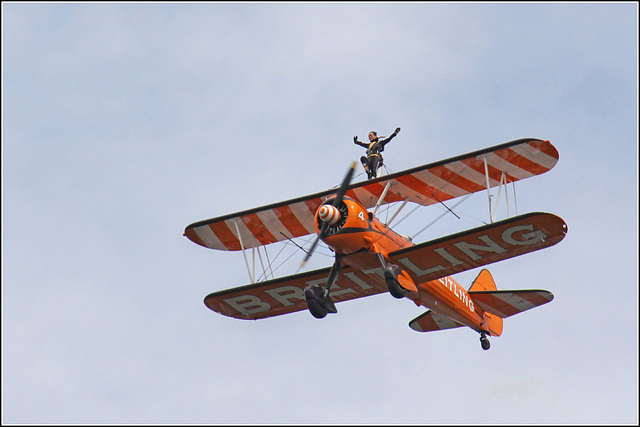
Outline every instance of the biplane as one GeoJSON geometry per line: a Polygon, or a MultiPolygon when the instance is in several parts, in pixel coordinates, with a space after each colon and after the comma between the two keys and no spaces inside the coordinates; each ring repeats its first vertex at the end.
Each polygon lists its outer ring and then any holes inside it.
{"type": "Polygon", "coordinates": [[[560,159],[557,150],[549,141],[537,139],[520,139],[453,158],[351,184],[356,162],[351,166],[339,187],[310,195],[194,223],[186,227],[184,236],[203,247],[228,251],[242,251],[252,284],[212,293],[204,298],[206,307],[223,315],[240,319],[262,319],[307,309],[318,320],[337,312],[336,303],[387,292],[397,299],[407,298],[428,310],[408,323],[414,331],[427,332],[467,326],[479,333],[482,349],[490,349],[489,336],[500,336],[503,329],[503,319],[550,302],[554,298],[551,292],[539,289],[498,290],[489,270],[482,269],[467,290],[450,276],[552,246],[564,239],[568,229],[563,219],[550,213],[532,212],[497,221],[492,208],[491,189],[497,187],[498,194],[508,184],[550,171],[560,159]],[[449,200],[481,191],[488,192],[490,222],[479,227],[418,244],[393,230],[390,225],[408,202],[424,206],[443,204],[449,200]],[[256,281],[248,262],[247,252],[268,245],[314,234],[315,238],[303,259],[303,266],[321,240],[334,253],[333,266],[288,276],[256,281]],[[394,202],[400,206],[388,221],[384,222],[375,216],[379,206],[394,202]]]}

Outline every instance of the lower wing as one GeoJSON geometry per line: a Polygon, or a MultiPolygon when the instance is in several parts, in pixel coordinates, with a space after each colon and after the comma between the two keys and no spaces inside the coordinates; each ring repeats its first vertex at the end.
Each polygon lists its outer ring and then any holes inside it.
{"type": "Polygon", "coordinates": [[[389,254],[390,260],[404,269],[411,277],[416,284],[433,280],[535,251],[555,245],[564,238],[568,230],[566,225],[560,217],[547,213],[529,213],[413,246],[389,254]]]}
{"type": "MultiPolygon", "coordinates": [[[[307,309],[303,291],[306,286],[318,284],[324,285],[329,275],[331,268],[327,268],[318,270],[213,293],[207,296],[204,301],[205,305],[212,310],[229,317],[254,320],[286,314],[307,309]]],[[[330,296],[335,303],[382,293],[388,290],[381,270],[364,272],[345,266],[341,270],[337,280],[331,290],[330,296]]]]}
{"type": "MultiPolygon", "coordinates": [[[[422,283],[545,248],[554,245],[563,239],[567,231],[566,225],[562,219],[554,215],[545,213],[531,213],[512,218],[400,250],[389,254],[390,260],[403,268],[416,283],[422,283]]],[[[307,308],[303,293],[306,286],[326,283],[331,267],[213,293],[204,298],[205,305],[212,310],[229,317],[255,320],[300,311],[307,308]]],[[[388,291],[382,268],[362,271],[346,266],[341,270],[336,283],[332,288],[330,296],[335,303],[377,294],[388,291]]]]}

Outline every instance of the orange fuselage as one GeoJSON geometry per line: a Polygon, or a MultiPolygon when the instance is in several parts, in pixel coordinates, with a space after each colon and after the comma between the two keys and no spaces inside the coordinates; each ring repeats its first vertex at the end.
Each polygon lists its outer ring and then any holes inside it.
{"type": "MultiPolygon", "coordinates": [[[[345,197],[343,201],[342,212],[342,224],[322,239],[341,259],[341,264],[362,270],[382,269],[378,253],[389,263],[389,253],[414,245],[409,239],[395,232],[372,216],[370,212],[356,201],[345,197]]],[[[407,296],[418,305],[424,306],[435,312],[449,317],[477,331],[489,332],[486,316],[481,308],[475,304],[467,292],[459,283],[449,276],[426,282],[419,282],[411,272],[407,270],[406,275],[410,277],[417,292],[410,292],[407,296]]],[[[320,234],[322,224],[318,217],[319,208],[314,221],[316,233],[320,234]]]]}

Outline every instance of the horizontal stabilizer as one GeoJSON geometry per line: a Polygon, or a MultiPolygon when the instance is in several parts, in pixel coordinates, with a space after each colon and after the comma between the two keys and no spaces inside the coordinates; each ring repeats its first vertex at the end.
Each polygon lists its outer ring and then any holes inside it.
{"type": "Polygon", "coordinates": [[[554,297],[551,292],[544,290],[499,290],[497,291],[468,291],[468,293],[476,304],[480,306],[484,311],[498,316],[502,318],[506,318],[527,310],[534,308],[552,301],[554,297]]]}
{"type": "Polygon", "coordinates": [[[428,332],[461,327],[464,325],[446,316],[435,313],[429,309],[428,311],[414,319],[409,324],[410,328],[419,332],[428,332]]]}

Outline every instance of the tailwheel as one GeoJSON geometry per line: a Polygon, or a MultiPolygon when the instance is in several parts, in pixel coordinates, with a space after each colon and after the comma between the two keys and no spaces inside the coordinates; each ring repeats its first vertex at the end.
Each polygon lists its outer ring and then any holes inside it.
{"type": "Polygon", "coordinates": [[[490,343],[485,333],[481,333],[480,340],[482,349],[485,350],[489,350],[490,348],[490,343]]]}
{"type": "Polygon", "coordinates": [[[309,286],[305,289],[304,294],[308,309],[313,316],[318,319],[322,319],[329,313],[337,313],[335,306],[329,295],[325,295],[325,290],[323,287],[317,286],[309,286]]]}

